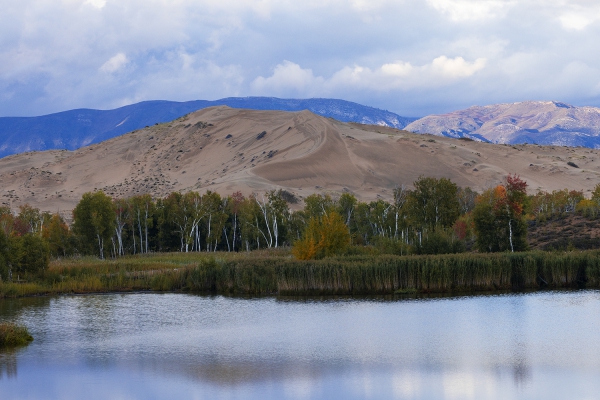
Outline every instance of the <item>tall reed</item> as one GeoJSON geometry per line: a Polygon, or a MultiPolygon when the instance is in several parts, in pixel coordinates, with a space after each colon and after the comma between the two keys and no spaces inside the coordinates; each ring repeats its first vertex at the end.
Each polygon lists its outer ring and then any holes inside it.
{"type": "Polygon", "coordinates": [[[37,281],[29,283],[0,283],[0,297],[18,297],[36,294],[104,292],[142,290],[207,292],[218,293],[300,295],[319,294],[387,294],[395,292],[454,292],[579,287],[600,288],[600,251],[591,251],[564,253],[535,252],[482,254],[469,253],[428,256],[361,255],[329,258],[309,261],[295,260],[285,254],[224,254],[180,255],[160,254],[152,256],[129,257],[111,261],[91,259],[63,261],[52,265],[37,281]]]}

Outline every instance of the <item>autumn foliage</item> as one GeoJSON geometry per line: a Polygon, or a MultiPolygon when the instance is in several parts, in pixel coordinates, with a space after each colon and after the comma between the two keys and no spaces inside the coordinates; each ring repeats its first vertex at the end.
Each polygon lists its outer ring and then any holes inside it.
{"type": "Polygon", "coordinates": [[[524,217],[525,204],[527,200],[527,183],[518,176],[509,174],[506,178],[504,183],[486,191],[477,198],[473,215],[475,231],[477,236],[477,246],[479,250],[484,252],[503,251],[522,251],[527,249],[526,234],[526,227],[524,217]]]}
{"type": "Polygon", "coordinates": [[[350,244],[350,233],[341,216],[336,212],[332,211],[319,217],[315,217],[311,218],[305,230],[302,238],[294,243],[292,251],[295,257],[301,260],[306,260],[326,257],[344,253],[347,248],[350,244]]]}

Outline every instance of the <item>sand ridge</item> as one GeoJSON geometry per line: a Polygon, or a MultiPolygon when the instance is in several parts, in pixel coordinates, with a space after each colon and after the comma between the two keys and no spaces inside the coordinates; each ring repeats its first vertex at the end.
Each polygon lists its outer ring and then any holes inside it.
{"type": "Polygon", "coordinates": [[[529,145],[501,145],[414,134],[390,128],[371,125],[349,124],[318,116],[308,111],[295,112],[243,110],[221,106],[201,110],[168,123],[152,126],[74,151],[53,151],[24,153],[0,159],[0,204],[14,208],[26,203],[47,211],[69,213],[85,192],[101,190],[116,198],[148,193],[155,197],[162,197],[173,191],[216,191],[225,196],[239,190],[245,194],[285,188],[302,198],[313,193],[354,193],[360,200],[391,199],[394,188],[401,185],[410,186],[420,175],[449,178],[461,186],[468,186],[480,191],[499,183],[507,173],[517,173],[529,183],[530,192],[568,188],[590,192],[600,181],[600,151],[595,149],[529,145]],[[575,163],[579,168],[568,166],[568,162],[575,163]]]}

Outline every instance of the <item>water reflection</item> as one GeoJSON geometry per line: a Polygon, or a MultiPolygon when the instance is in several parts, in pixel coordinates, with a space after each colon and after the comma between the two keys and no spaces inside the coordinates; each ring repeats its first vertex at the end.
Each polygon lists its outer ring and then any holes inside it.
{"type": "Polygon", "coordinates": [[[0,380],[7,378],[15,378],[17,375],[17,359],[16,354],[18,350],[0,350],[0,380]]]}
{"type": "Polygon", "coordinates": [[[584,397],[600,391],[600,343],[596,340],[600,318],[600,292],[582,291],[406,300],[375,298],[230,298],[219,296],[210,297],[176,294],[128,294],[62,297],[0,301],[0,318],[27,325],[36,340],[29,346],[16,353],[0,353],[3,398],[115,398],[161,398],[184,397],[217,398],[478,398],[539,398],[584,397]],[[565,394],[563,385],[576,389],[565,394]]]}

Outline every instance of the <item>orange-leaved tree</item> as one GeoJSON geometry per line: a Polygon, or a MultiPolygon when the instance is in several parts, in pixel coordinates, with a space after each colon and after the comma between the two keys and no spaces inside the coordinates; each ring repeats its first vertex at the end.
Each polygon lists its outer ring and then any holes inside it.
{"type": "Polygon", "coordinates": [[[527,249],[526,234],[526,225],[524,219],[524,209],[527,198],[526,189],[528,184],[518,176],[509,174],[506,178],[504,183],[486,191],[478,196],[473,214],[474,225],[477,237],[477,245],[480,251],[488,252],[501,251],[521,251],[527,249]]]}
{"type": "Polygon", "coordinates": [[[321,258],[344,253],[350,244],[350,233],[348,228],[340,215],[337,212],[331,211],[319,217],[313,217],[309,221],[301,239],[295,242],[292,251],[295,257],[302,260],[321,258]]]}

